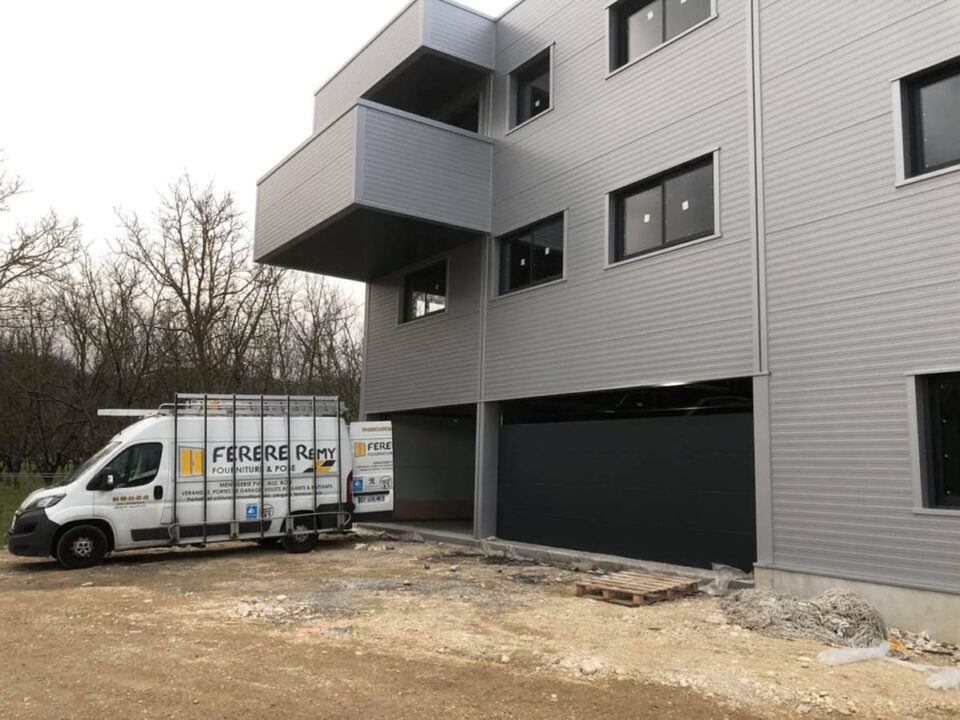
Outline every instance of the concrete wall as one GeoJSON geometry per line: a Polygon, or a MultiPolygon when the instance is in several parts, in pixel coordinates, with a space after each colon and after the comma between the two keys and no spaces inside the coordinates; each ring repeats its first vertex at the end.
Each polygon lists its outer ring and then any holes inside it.
{"type": "Polygon", "coordinates": [[[941,642],[960,643],[960,597],[954,594],[877,584],[824,576],[762,568],[756,568],[756,586],[774,589],[793,596],[809,598],[831,589],[847,589],[859,594],[878,609],[884,618],[887,626],[918,633],[925,631],[941,642]]]}
{"type": "Polygon", "coordinates": [[[453,418],[432,416],[398,415],[392,417],[394,433],[396,493],[394,518],[398,520],[428,520],[469,519],[473,518],[475,440],[476,430],[476,418],[453,418]]]}

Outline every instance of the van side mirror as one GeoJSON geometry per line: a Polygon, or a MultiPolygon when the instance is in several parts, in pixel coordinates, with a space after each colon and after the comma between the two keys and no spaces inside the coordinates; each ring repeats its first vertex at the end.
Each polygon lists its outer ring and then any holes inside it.
{"type": "Polygon", "coordinates": [[[113,473],[109,472],[104,472],[98,475],[96,487],[100,490],[111,491],[115,488],[115,481],[113,473]]]}

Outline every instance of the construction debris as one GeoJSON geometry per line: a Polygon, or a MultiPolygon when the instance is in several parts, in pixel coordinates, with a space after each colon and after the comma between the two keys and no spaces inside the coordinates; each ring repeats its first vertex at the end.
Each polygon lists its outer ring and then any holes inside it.
{"type": "Polygon", "coordinates": [[[749,581],[752,586],[752,575],[744,572],[737,568],[721,564],[715,563],[711,566],[715,577],[708,583],[700,585],[700,591],[712,596],[722,596],[727,594],[731,584],[741,583],[741,589],[745,581],[749,581]]]}
{"type": "Polygon", "coordinates": [[[803,600],[765,589],[736,591],[721,601],[721,608],[729,623],[776,637],[787,639],[807,639],[844,647],[865,648],[875,647],[886,639],[886,630],[882,616],[875,608],[856,593],[840,590],[830,590],[810,600],[803,600]]]}
{"type": "Polygon", "coordinates": [[[893,641],[899,642],[908,651],[918,654],[928,654],[948,656],[952,656],[960,661],[960,648],[956,645],[939,642],[930,638],[927,632],[915,633],[900,630],[896,628],[889,628],[889,638],[893,641]]]}

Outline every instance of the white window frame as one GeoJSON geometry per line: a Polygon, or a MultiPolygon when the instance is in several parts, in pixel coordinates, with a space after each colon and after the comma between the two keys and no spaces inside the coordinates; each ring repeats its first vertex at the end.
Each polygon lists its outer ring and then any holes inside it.
{"type": "Polygon", "coordinates": [[[552,42],[534,53],[508,73],[507,80],[507,89],[508,93],[506,106],[507,110],[505,135],[509,135],[525,127],[544,116],[552,112],[556,106],[555,92],[556,88],[555,65],[556,43],[552,42]],[[550,103],[547,109],[521,123],[514,125],[514,121],[516,117],[517,101],[516,95],[517,83],[517,72],[535,58],[549,50],[550,98],[550,103]]]}
{"type": "Polygon", "coordinates": [[[895,187],[907,186],[920,182],[960,171],[960,162],[948,167],[908,177],[906,173],[908,145],[906,133],[907,129],[904,118],[904,83],[914,76],[958,58],[954,55],[908,72],[891,81],[895,151],[896,175],[895,187]]]}
{"type": "Polygon", "coordinates": [[[647,58],[701,28],[718,17],[717,0],[711,0],[711,12],[709,16],[687,29],[634,59],[628,61],[623,65],[611,70],[614,60],[616,36],[615,29],[616,19],[614,8],[622,2],[622,0],[608,0],[605,10],[607,14],[606,31],[606,54],[607,70],[606,79],[609,79],[640,63],[647,58]]]}
{"type": "Polygon", "coordinates": [[[720,177],[721,149],[718,145],[709,149],[688,155],[633,178],[628,178],[605,191],[604,198],[605,207],[604,226],[604,235],[606,239],[604,246],[604,270],[616,268],[692,247],[714,240],[722,238],[720,177]],[[650,251],[642,254],[616,261],[615,212],[616,197],[625,189],[661,175],[708,155],[712,155],[714,178],[714,232],[707,236],[650,251]]]}
{"type": "Polygon", "coordinates": [[[933,368],[907,372],[905,385],[908,416],[908,427],[913,505],[913,514],[956,518],[960,521],[960,508],[930,507],[923,467],[923,458],[926,451],[922,430],[923,419],[921,416],[919,403],[920,381],[927,376],[960,372],[960,366],[933,368]]]}
{"type": "MultiPolygon", "coordinates": [[[[397,273],[397,291],[399,302],[398,314],[396,328],[404,328],[412,326],[428,321],[437,319],[447,315],[450,309],[451,285],[450,286],[451,264],[449,253],[445,253],[407,267],[397,273]],[[443,310],[408,320],[405,319],[406,293],[406,280],[408,276],[419,271],[440,263],[445,262],[446,304],[443,310]]],[[[369,313],[369,306],[366,311],[369,313]]]]}
{"type": "Polygon", "coordinates": [[[493,240],[491,244],[493,257],[490,265],[494,271],[491,273],[490,302],[504,300],[567,282],[568,262],[569,208],[565,207],[556,211],[544,214],[533,220],[517,225],[511,229],[491,235],[493,240]],[[561,276],[555,279],[506,292],[501,292],[500,285],[501,256],[500,243],[501,238],[509,236],[525,229],[539,224],[555,216],[562,216],[563,240],[563,263],[561,276]]]}

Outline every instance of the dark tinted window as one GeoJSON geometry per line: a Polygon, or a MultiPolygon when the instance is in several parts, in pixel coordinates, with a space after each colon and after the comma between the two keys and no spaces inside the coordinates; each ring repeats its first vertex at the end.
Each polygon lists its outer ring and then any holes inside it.
{"type": "Polygon", "coordinates": [[[613,67],[619,67],[653,49],[663,42],[663,0],[627,0],[619,5],[613,10],[614,14],[616,45],[616,60],[613,67]]]}
{"type": "Polygon", "coordinates": [[[665,40],[669,40],[709,17],[712,10],[712,0],[665,0],[665,40]]]}
{"type": "Polygon", "coordinates": [[[162,453],[162,443],[145,443],[132,446],[123,451],[118,455],[102,470],[100,474],[112,474],[114,478],[114,488],[144,486],[156,479],[159,469],[162,453]]]}
{"type": "Polygon", "coordinates": [[[960,163],[960,59],[905,81],[906,127],[908,154],[908,175],[914,176],[960,163]]]}
{"type": "Polygon", "coordinates": [[[921,384],[926,420],[925,426],[926,452],[927,461],[926,470],[928,504],[937,507],[960,507],[960,372],[926,377],[921,384]]]}
{"type": "Polygon", "coordinates": [[[404,321],[409,321],[424,317],[444,311],[447,305],[447,266],[445,261],[417,271],[406,276],[404,284],[404,310],[403,317],[404,321]]]}
{"type": "Polygon", "coordinates": [[[514,73],[515,99],[516,112],[513,125],[518,125],[529,120],[550,108],[551,104],[551,80],[550,51],[546,50],[514,73]]]}
{"type": "Polygon", "coordinates": [[[614,195],[614,260],[621,260],[668,246],[712,235],[715,231],[713,156],[709,156],[628,188],[614,195]]]}
{"type": "Polygon", "coordinates": [[[622,0],[611,8],[611,35],[613,42],[611,57],[611,69],[616,69],[638,58],[708,18],[712,12],[712,0],[622,0]]]}
{"type": "Polygon", "coordinates": [[[543,282],[561,277],[563,273],[563,262],[564,230],[562,216],[535,227],[532,233],[533,257],[532,279],[534,283],[543,282]]]}
{"type": "Polygon", "coordinates": [[[695,166],[664,181],[665,242],[669,244],[712,234],[714,229],[714,178],[713,161],[695,166]]]}
{"type": "Polygon", "coordinates": [[[560,215],[504,237],[500,239],[500,292],[504,293],[560,278],[563,274],[564,229],[563,216],[560,215]]]}
{"type": "Polygon", "coordinates": [[[663,240],[662,189],[659,185],[622,197],[619,212],[622,224],[621,232],[622,242],[621,254],[623,258],[661,247],[663,240]]]}

